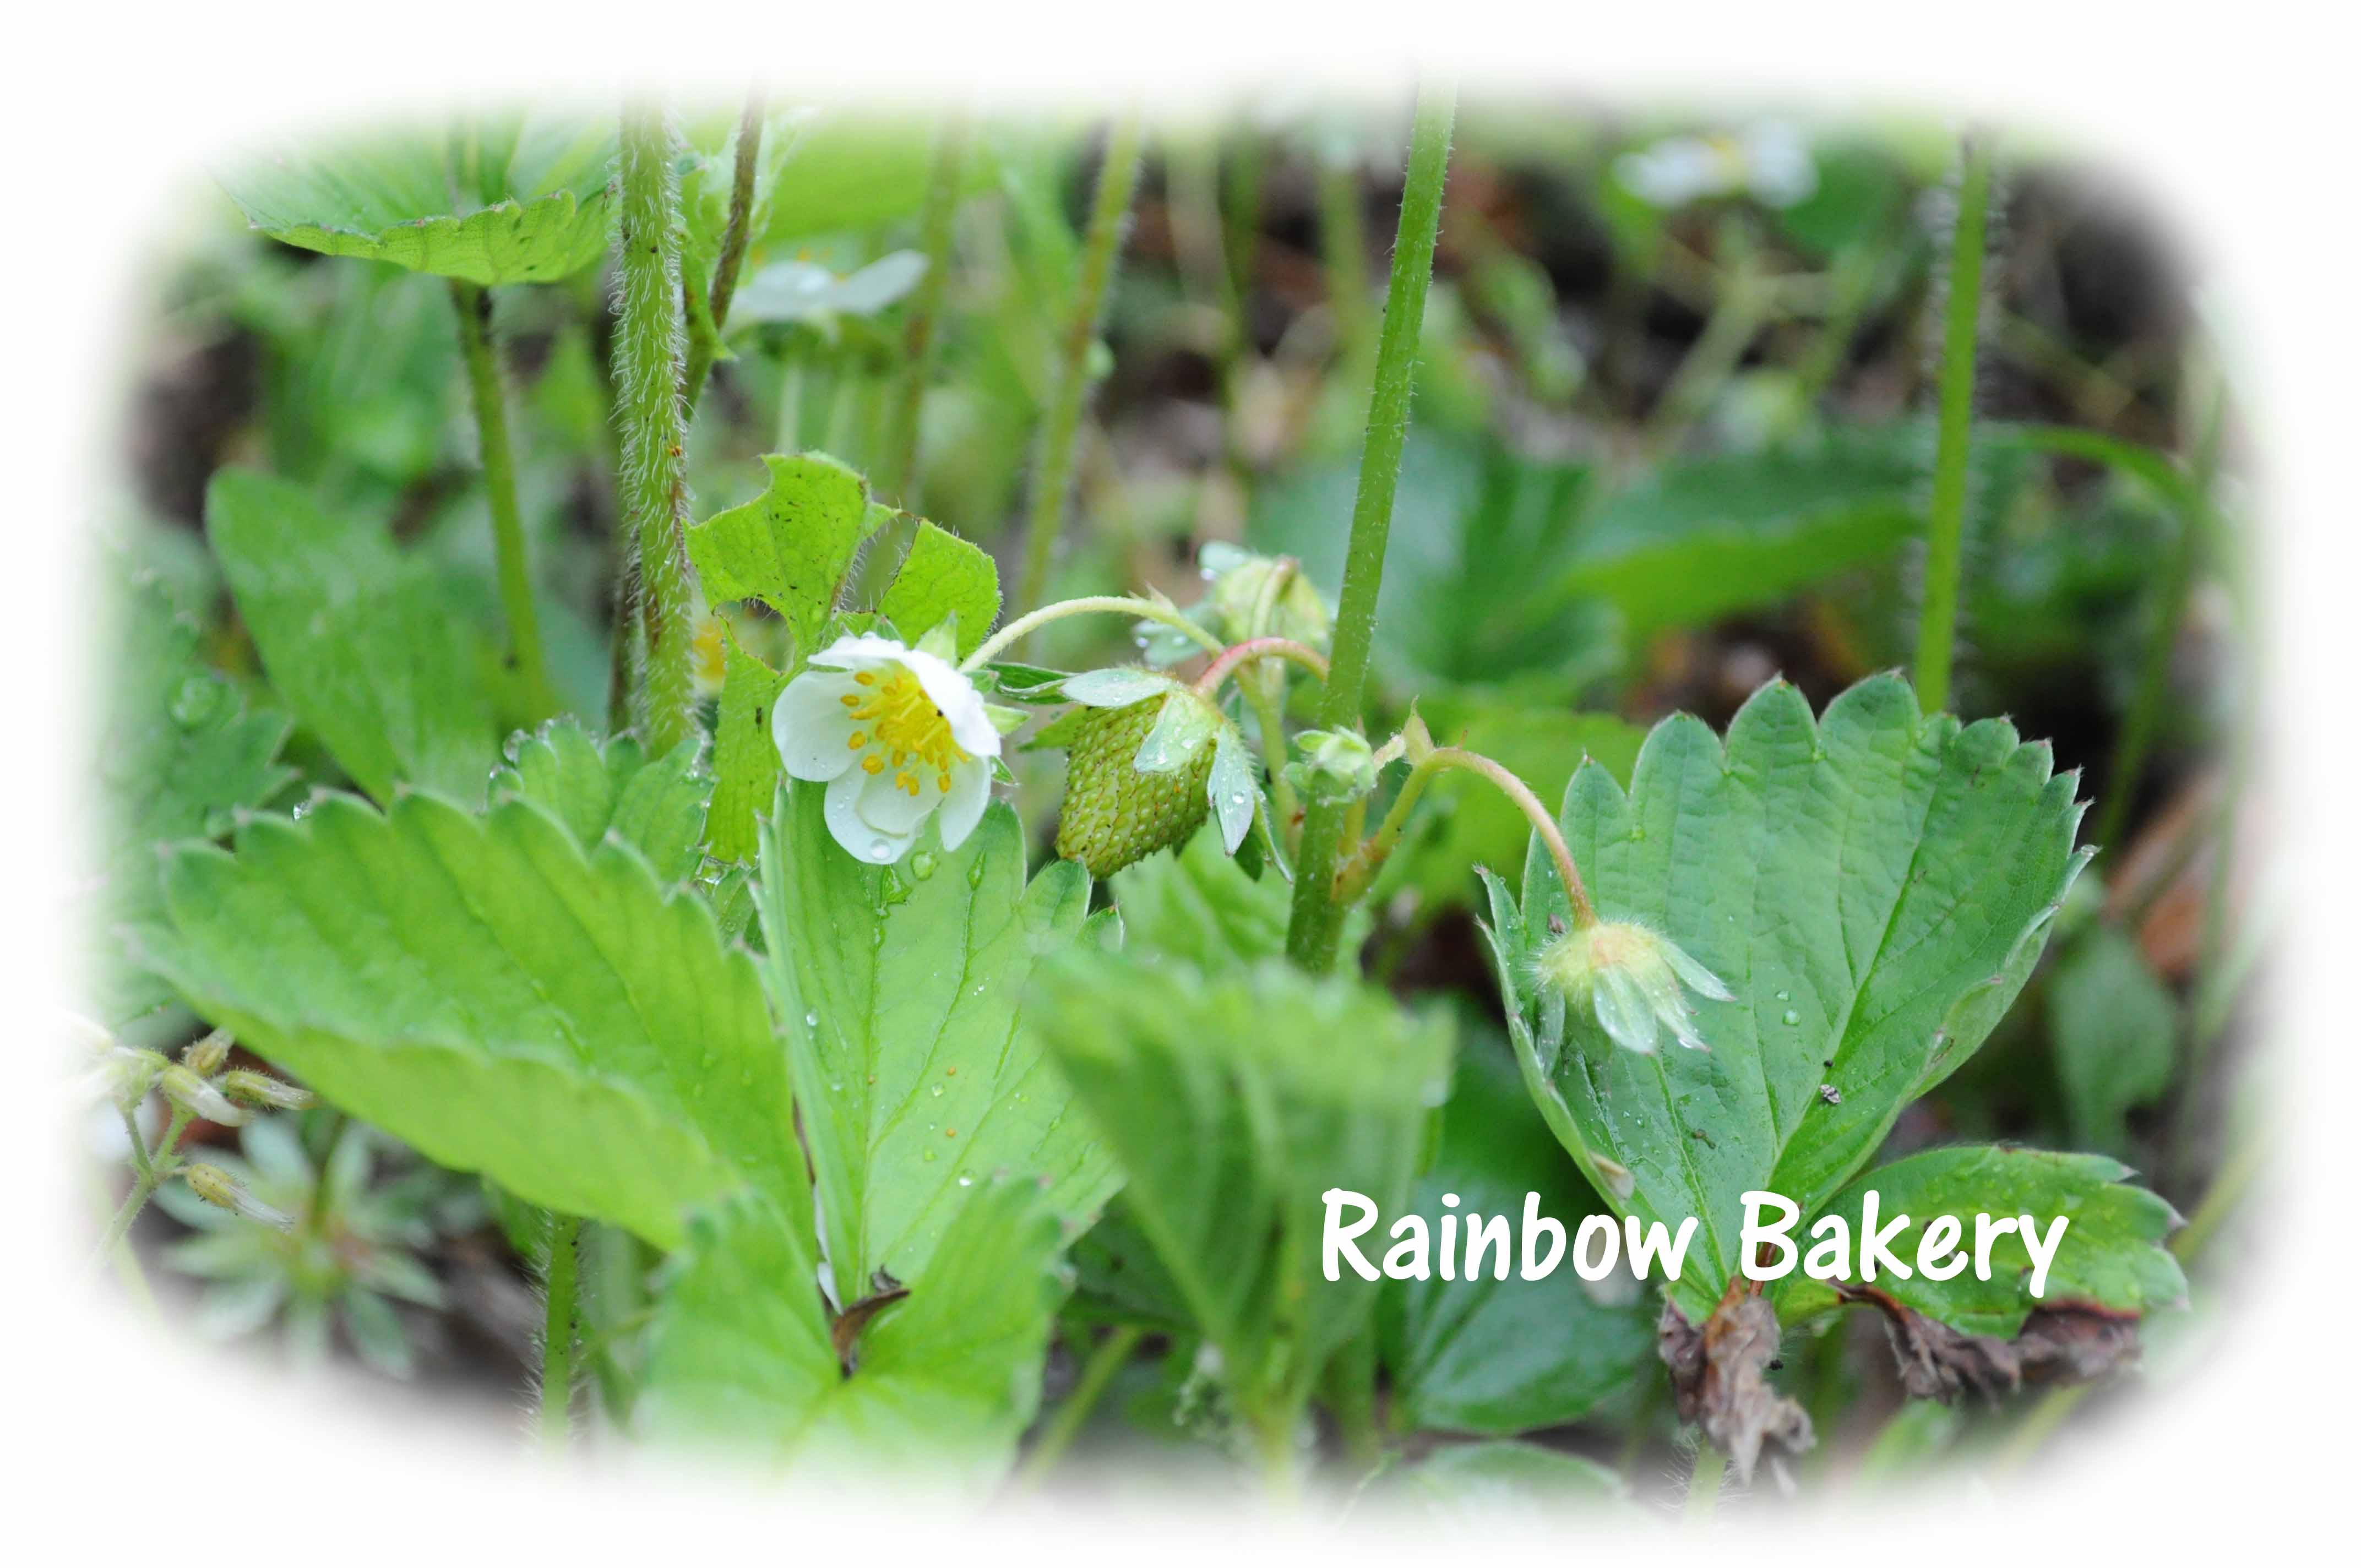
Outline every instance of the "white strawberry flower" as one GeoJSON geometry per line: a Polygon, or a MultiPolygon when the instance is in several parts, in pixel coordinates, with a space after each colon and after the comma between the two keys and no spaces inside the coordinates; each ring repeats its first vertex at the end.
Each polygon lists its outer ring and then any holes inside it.
{"type": "Polygon", "coordinates": [[[854,857],[875,865],[897,861],[912,849],[928,817],[940,811],[939,838],[945,850],[956,848],[974,830],[987,806],[1002,735],[986,704],[967,675],[936,652],[873,633],[840,638],[813,658],[781,695],[773,713],[773,733],[785,771],[795,778],[829,784],[824,812],[831,836],[854,857]]]}
{"type": "Polygon", "coordinates": [[[1615,168],[1619,181],[1652,205],[1664,209],[1677,208],[1701,199],[1747,193],[1769,206],[1784,208],[1807,199],[1817,187],[1817,173],[1808,142],[1794,124],[1764,119],[1733,133],[1667,137],[1618,159],[1615,168]]]}
{"type": "Polygon", "coordinates": [[[1535,976],[1576,1005],[1588,1003],[1600,1027],[1616,1045],[1643,1054],[1653,1054],[1661,1038],[1668,1036],[1683,1047],[1702,1051],[1709,1048],[1697,1028],[1695,1013],[1685,991],[1714,1002],[1732,1002],[1734,993],[1716,975],[1667,938],[1640,923],[1602,921],[1561,936],[1534,958],[1535,976]]]}

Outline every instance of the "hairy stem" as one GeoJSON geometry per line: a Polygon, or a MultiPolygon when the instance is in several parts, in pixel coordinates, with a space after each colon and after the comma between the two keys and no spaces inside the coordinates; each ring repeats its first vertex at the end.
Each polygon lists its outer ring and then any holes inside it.
{"type": "Polygon", "coordinates": [[[944,117],[936,133],[928,185],[920,222],[920,247],[927,264],[910,304],[905,327],[900,374],[873,481],[876,490],[906,511],[915,511],[919,504],[917,453],[924,393],[931,374],[938,325],[947,295],[954,231],[966,159],[967,126],[963,115],[955,111],[944,117]]]}
{"type": "Polygon", "coordinates": [[[191,1120],[190,1113],[175,1107],[166,1130],[152,1151],[147,1147],[128,1110],[124,1114],[134,1154],[135,1181],[105,1228],[92,1257],[93,1267],[104,1263],[116,1249],[159,1185],[171,1175],[178,1163],[173,1152],[180,1137],[191,1120]]]}
{"type": "Polygon", "coordinates": [[[1294,663],[1324,680],[1330,673],[1329,662],[1312,648],[1282,637],[1260,637],[1231,646],[1215,658],[1194,683],[1200,694],[1210,696],[1216,693],[1224,681],[1246,663],[1258,659],[1274,658],[1294,663]]]}
{"type": "Polygon", "coordinates": [[[578,1266],[577,1239],[580,1223],[577,1217],[551,1213],[545,1308],[541,1362],[539,1428],[543,1443],[551,1453],[564,1453],[570,1436],[578,1266]]]}
{"type": "Polygon", "coordinates": [[[1012,1489],[1022,1492],[1037,1488],[1065,1454],[1117,1373],[1127,1364],[1145,1332],[1138,1325],[1121,1325],[1113,1329],[1093,1352],[1079,1375],[1075,1386],[1047,1425],[1013,1478],[1012,1489]]]}
{"type": "Polygon", "coordinates": [[[1961,571],[1962,538],[1967,493],[1988,206],[1992,181],[1991,156],[1984,141],[1971,137],[1963,148],[1963,167],[1950,258],[1938,389],[1938,441],[1929,512],[1927,547],[1914,682],[1924,713],[1943,710],[1949,704],[1961,571]]]}
{"type": "Polygon", "coordinates": [[[750,90],[736,134],[730,203],[723,237],[707,298],[711,333],[697,334],[690,347],[684,379],[684,401],[688,413],[694,413],[711,367],[717,356],[750,241],[751,216],[763,128],[764,96],[760,85],[750,90]]]}
{"type": "Polygon", "coordinates": [[[1096,341],[1139,175],[1142,133],[1139,115],[1130,112],[1116,119],[1107,139],[1085,236],[1071,311],[1060,342],[1051,390],[1037,455],[1022,576],[1016,602],[1023,609],[1039,606],[1046,593],[1049,573],[1070,489],[1083,406],[1091,382],[1090,351],[1096,341]]]}
{"type": "Polygon", "coordinates": [[[633,710],[653,754],[662,755],[694,733],[691,652],[692,594],[685,539],[687,511],[683,386],[686,333],[680,285],[681,208],[675,159],[677,138],[668,115],[658,106],[636,99],[625,105],[621,119],[615,345],[617,414],[623,440],[620,506],[638,572],[636,608],[642,641],[633,710]]]}
{"type": "Polygon", "coordinates": [[[511,666],[518,673],[529,728],[555,714],[558,705],[549,682],[539,630],[515,475],[504,388],[491,331],[491,299],[488,289],[454,278],[450,284],[479,438],[480,455],[493,531],[497,576],[509,636],[511,666]]]}
{"type": "Polygon", "coordinates": [[[1379,827],[1337,873],[1340,901],[1350,903],[1365,892],[1399,841],[1414,806],[1434,776],[1451,769],[1473,773],[1491,783],[1526,816],[1533,832],[1543,839],[1568,896],[1574,927],[1583,929],[1597,923],[1596,910],[1557,823],[1530,787],[1511,771],[1489,757],[1456,747],[1436,748],[1418,757],[1379,827]]]}
{"type": "MultiPolygon", "coordinates": [[[[1359,727],[1387,543],[1408,424],[1412,382],[1443,202],[1455,103],[1454,88],[1430,82],[1421,88],[1377,361],[1332,652],[1332,668],[1317,714],[1323,728],[1342,730],[1359,727]]],[[[1312,802],[1306,812],[1288,936],[1288,956],[1301,967],[1317,974],[1331,968],[1343,916],[1334,883],[1345,803],[1312,802]]]]}
{"type": "Polygon", "coordinates": [[[1044,624],[1071,616],[1087,613],[1118,613],[1153,620],[1184,632],[1209,652],[1221,654],[1226,646],[1217,638],[1171,607],[1148,599],[1122,596],[1093,596],[1066,600],[1040,608],[1008,623],[962,661],[959,668],[965,671],[976,670],[1044,624]]]}
{"type": "Polygon", "coordinates": [[[1712,1521],[1727,1466],[1726,1458],[1709,1438],[1701,1438],[1689,1479],[1684,1508],[1684,1522],[1689,1525],[1700,1527],[1712,1521]]]}

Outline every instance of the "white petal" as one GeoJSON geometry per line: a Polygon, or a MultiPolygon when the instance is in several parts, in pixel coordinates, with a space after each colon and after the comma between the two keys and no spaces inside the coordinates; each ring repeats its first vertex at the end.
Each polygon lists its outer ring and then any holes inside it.
{"type": "Polygon", "coordinates": [[[864,669],[882,664],[906,661],[908,650],[897,641],[870,633],[842,637],[807,661],[812,664],[846,669],[864,669]]]}
{"type": "Polygon", "coordinates": [[[1601,1026],[1615,1044],[1642,1054],[1653,1054],[1657,1047],[1658,1021],[1636,981],[1621,969],[1609,969],[1599,976],[1593,992],[1594,1012],[1601,1026]]]}
{"type": "Polygon", "coordinates": [[[916,842],[916,831],[903,835],[883,834],[861,818],[856,804],[871,778],[858,770],[849,771],[829,783],[826,795],[824,814],[830,833],[850,854],[869,864],[885,864],[899,861],[916,842]]]}
{"type": "Polygon", "coordinates": [[[856,810],[862,823],[890,839],[914,835],[918,826],[943,798],[932,770],[914,765],[909,773],[918,785],[916,795],[907,792],[897,784],[897,772],[889,766],[874,775],[865,775],[864,786],[856,797],[856,810]]]}
{"type": "Polygon", "coordinates": [[[979,759],[952,770],[953,786],[944,801],[939,823],[941,843],[946,850],[957,849],[976,828],[989,803],[993,773],[990,762],[979,759]]]}
{"type": "Polygon", "coordinates": [[[1726,1002],[1734,1000],[1733,993],[1719,978],[1668,938],[1660,938],[1662,955],[1675,974],[1692,990],[1709,1000],[1726,1002]]]}
{"type": "Polygon", "coordinates": [[[949,723],[954,740],[972,757],[997,757],[1000,753],[1000,732],[992,721],[985,702],[968,677],[943,659],[913,649],[902,662],[917,677],[922,689],[949,723]]]}
{"type": "Polygon", "coordinates": [[[858,755],[849,740],[858,726],[841,698],[859,690],[849,675],[807,672],[791,682],[773,707],[772,734],[784,765],[792,777],[818,782],[836,778],[852,764],[858,755]]]}

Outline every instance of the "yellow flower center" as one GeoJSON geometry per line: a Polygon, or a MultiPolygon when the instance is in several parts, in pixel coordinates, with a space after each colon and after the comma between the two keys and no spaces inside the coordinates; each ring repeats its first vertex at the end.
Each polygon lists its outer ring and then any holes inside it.
{"type": "Polygon", "coordinates": [[[922,773],[934,772],[938,789],[948,794],[951,784],[950,769],[972,759],[954,740],[949,720],[926,693],[915,672],[897,664],[889,671],[862,671],[853,679],[865,691],[844,697],[851,718],[865,727],[851,733],[848,744],[855,751],[874,748],[861,764],[873,776],[893,767],[895,785],[914,797],[919,794],[922,773]]]}

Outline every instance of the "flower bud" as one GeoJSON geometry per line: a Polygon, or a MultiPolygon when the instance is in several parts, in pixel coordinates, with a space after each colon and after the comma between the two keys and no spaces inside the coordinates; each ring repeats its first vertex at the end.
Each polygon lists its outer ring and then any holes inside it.
{"type": "Polygon", "coordinates": [[[1310,802],[1346,802],[1366,797],[1376,789],[1378,767],[1367,739],[1354,731],[1305,730],[1295,736],[1295,745],[1302,756],[1284,768],[1286,779],[1310,802]]]}
{"type": "Polygon", "coordinates": [[[1601,1027],[1615,1044],[1642,1054],[1653,1053],[1664,1034],[1689,1049],[1707,1050],[1683,987],[1712,1001],[1731,1001],[1733,995],[1719,979],[1668,938],[1636,922],[1599,922],[1561,936],[1534,959],[1534,976],[1577,1004],[1587,1002],[1601,1027]]]}
{"type": "Polygon", "coordinates": [[[285,1228],[291,1223],[290,1218],[258,1201],[241,1183],[220,1167],[203,1163],[192,1163],[181,1172],[191,1190],[205,1202],[264,1224],[285,1228]]]}
{"type": "Polygon", "coordinates": [[[181,1062],[165,1065],[159,1075],[161,1091],[177,1107],[198,1118],[224,1125],[242,1125],[247,1119],[246,1113],[229,1102],[217,1088],[181,1062]]]}
{"type": "Polygon", "coordinates": [[[180,1055],[181,1063],[200,1077],[210,1078],[219,1072],[226,1063],[234,1043],[227,1030],[215,1029],[186,1047],[180,1055]]]}
{"type": "Polygon", "coordinates": [[[1206,546],[1200,558],[1205,570],[1212,574],[1207,598],[1213,610],[1213,630],[1228,642],[1241,641],[1255,636],[1284,637],[1319,650],[1327,646],[1331,631],[1331,614],[1319,594],[1292,561],[1253,554],[1231,545],[1217,543],[1206,546]],[[1268,621],[1257,624],[1265,598],[1271,600],[1268,621]]]}
{"type": "Polygon", "coordinates": [[[306,1090],[257,1071],[239,1069],[223,1074],[216,1085],[231,1100],[254,1106],[293,1111],[309,1109],[317,1102],[315,1096],[306,1090]]]}
{"type": "Polygon", "coordinates": [[[1102,880],[1160,849],[1184,842],[1205,821],[1209,810],[1208,785],[1216,750],[1202,743],[1179,767],[1168,772],[1142,771],[1142,749],[1163,718],[1168,703],[1202,701],[1182,688],[1175,688],[1118,708],[1086,707],[1074,712],[1066,737],[1070,763],[1057,842],[1058,855],[1079,862],[1102,880]]]}

